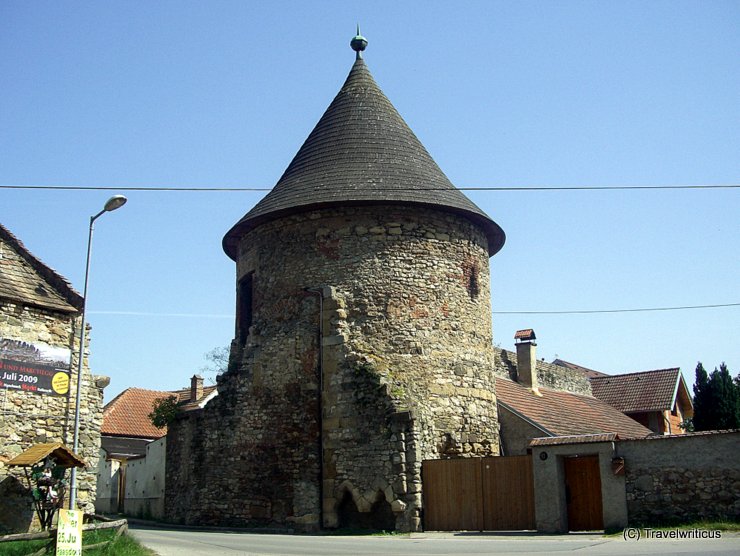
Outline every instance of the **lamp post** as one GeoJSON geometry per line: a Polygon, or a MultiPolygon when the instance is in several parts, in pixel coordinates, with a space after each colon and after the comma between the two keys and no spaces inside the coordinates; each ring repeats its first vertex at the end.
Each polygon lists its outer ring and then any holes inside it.
{"type": "MultiPolygon", "coordinates": [[[[105,213],[113,211],[121,207],[127,202],[127,197],[120,195],[115,195],[108,200],[101,211],[90,217],[85,274],[79,338],[78,369],[77,373],[76,396],[73,443],[73,452],[77,454],[79,441],[81,390],[85,342],[85,331],[86,309],[93,232],[95,220],[105,213]]],[[[69,509],[76,509],[77,481],[77,470],[74,466],[71,471],[69,509]]]]}

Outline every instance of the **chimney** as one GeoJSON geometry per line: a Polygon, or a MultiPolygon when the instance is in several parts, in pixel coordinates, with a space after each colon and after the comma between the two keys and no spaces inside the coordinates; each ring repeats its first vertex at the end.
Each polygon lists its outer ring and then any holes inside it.
{"type": "Polygon", "coordinates": [[[536,365],[536,337],[533,329],[526,329],[515,332],[515,337],[517,356],[517,382],[531,389],[534,394],[541,395],[538,388],[536,365]]]}
{"type": "Polygon", "coordinates": [[[197,401],[203,397],[203,377],[199,375],[192,375],[191,382],[190,401],[193,402],[197,401]]]}

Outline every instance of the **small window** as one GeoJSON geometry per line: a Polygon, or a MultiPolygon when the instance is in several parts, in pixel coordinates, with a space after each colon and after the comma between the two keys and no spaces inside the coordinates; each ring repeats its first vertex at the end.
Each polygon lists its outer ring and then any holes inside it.
{"type": "Polygon", "coordinates": [[[245,345],[253,319],[253,272],[243,277],[239,282],[237,296],[237,323],[238,341],[240,345],[245,345]]]}

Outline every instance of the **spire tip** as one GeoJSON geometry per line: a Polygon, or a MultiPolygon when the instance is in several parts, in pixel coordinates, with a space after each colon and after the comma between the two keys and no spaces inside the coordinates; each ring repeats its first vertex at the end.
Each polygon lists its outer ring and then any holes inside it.
{"type": "Polygon", "coordinates": [[[362,59],[362,52],[366,49],[368,42],[366,38],[361,35],[359,23],[357,25],[357,32],[355,38],[354,36],[350,42],[351,47],[356,53],[356,59],[362,59]]]}

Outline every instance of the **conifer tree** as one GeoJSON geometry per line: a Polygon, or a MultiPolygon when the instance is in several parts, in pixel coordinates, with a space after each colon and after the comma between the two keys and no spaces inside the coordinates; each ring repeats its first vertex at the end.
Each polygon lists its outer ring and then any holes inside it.
{"type": "Polygon", "coordinates": [[[708,376],[702,365],[699,361],[696,370],[694,392],[694,411],[693,426],[696,431],[731,429],[740,428],[740,389],[737,378],[734,382],[725,362],[720,365],[720,370],[716,369],[708,376]]]}

